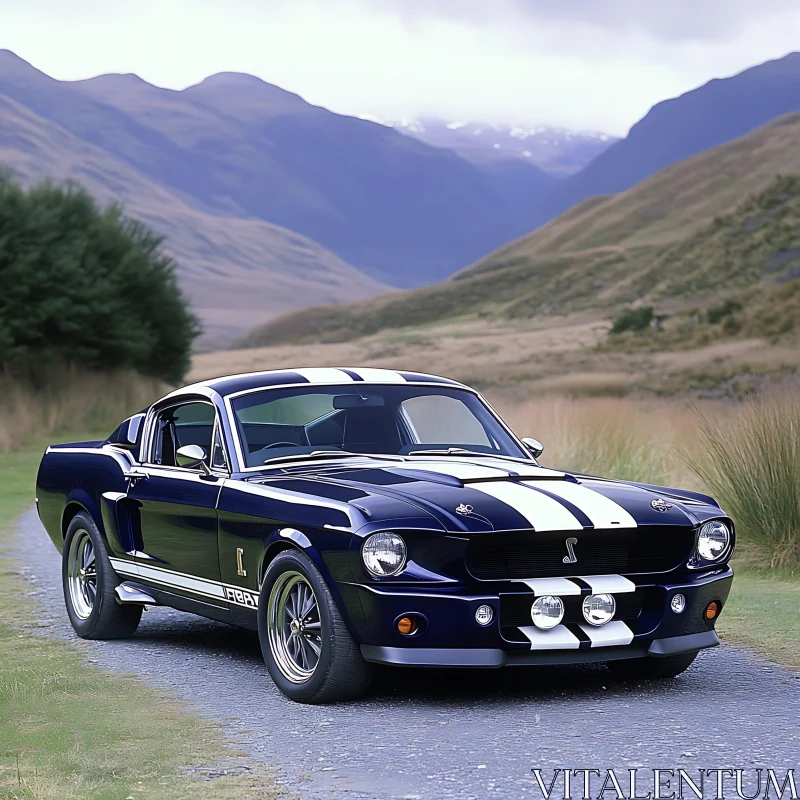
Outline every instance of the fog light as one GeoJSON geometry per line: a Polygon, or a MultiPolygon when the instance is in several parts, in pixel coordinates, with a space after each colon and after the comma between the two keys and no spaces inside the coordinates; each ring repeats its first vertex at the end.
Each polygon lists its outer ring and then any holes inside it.
{"type": "Polygon", "coordinates": [[[685,609],[686,605],[686,599],[683,594],[677,593],[679,594],[674,595],[671,601],[670,605],[671,609],[674,613],[678,614],[682,613],[685,609]]]}
{"type": "Polygon", "coordinates": [[[584,617],[589,624],[595,626],[600,626],[606,624],[613,618],[616,608],[615,598],[609,594],[588,595],[584,600],[582,605],[582,609],[584,617]]]}
{"type": "Polygon", "coordinates": [[[710,621],[714,619],[718,616],[720,609],[719,603],[717,601],[713,601],[705,608],[704,616],[706,620],[710,621]]]}
{"type": "Polygon", "coordinates": [[[543,596],[536,599],[533,603],[531,609],[531,617],[535,626],[544,630],[552,629],[561,623],[564,615],[564,606],[563,602],[559,597],[551,596],[543,596]]]}
{"type": "Polygon", "coordinates": [[[397,622],[397,630],[403,635],[409,636],[414,634],[418,630],[418,625],[416,619],[407,616],[400,618],[397,622]]]}
{"type": "Polygon", "coordinates": [[[475,618],[477,623],[482,626],[487,626],[492,622],[494,614],[493,609],[487,605],[480,605],[476,611],[475,618]]]}

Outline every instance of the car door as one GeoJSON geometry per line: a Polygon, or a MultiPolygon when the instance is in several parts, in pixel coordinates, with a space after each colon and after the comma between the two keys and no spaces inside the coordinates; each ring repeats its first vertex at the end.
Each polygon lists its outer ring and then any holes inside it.
{"type": "Polygon", "coordinates": [[[134,527],[139,529],[135,560],[140,578],[165,591],[173,592],[181,596],[226,607],[220,580],[218,545],[217,505],[223,477],[227,474],[225,458],[221,448],[216,408],[209,401],[194,400],[162,408],[149,425],[140,468],[134,471],[139,477],[131,477],[127,494],[136,509],[134,527]],[[206,463],[213,471],[208,475],[202,468],[178,467],[176,456],[178,449],[189,444],[201,446],[206,454],[206,463]]]}

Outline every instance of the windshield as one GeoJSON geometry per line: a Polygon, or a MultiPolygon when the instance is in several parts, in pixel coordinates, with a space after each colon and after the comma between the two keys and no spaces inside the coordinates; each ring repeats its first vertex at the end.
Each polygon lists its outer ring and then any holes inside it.
{"type": "Polygon", "coordinates": [[[479,398],[470,392],[455,388],[415,386],[350,386],[311,386],[259,391],[236,398],[232,403],[238,433],[247,467],[260,466],[274,458],[324,451],[341,451],[345,453],[403,455],[434,451],[445,454],[449,450],[524,458],[528,457],[479,398]]]}

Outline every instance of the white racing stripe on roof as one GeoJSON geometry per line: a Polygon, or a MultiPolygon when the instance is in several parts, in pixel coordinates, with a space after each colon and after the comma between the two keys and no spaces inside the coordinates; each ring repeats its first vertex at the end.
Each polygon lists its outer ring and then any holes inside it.
{"type": "Polygon", "coordinates": [[[358,368],[352,369],[348,368],[352,372],[356,373],[360,377],[366,382],[381,383],[406,383],[406,379],[397,372],[390,370],[375,368],[358,368]]]}
{"type": "Polygon", "coordinates": [[[591,647],[618,646],[622,646],[629,645],[633,640],[634,635],[630,628],[622,621],[615,620],[598,627],[580,623],[579,628],[591,639],[591,647]]]}
{"type": "Polygon", "coordinates": [[[303,369],[298,369],[290,370],[305,378],[312,383],[334,384],[339,383],[350,383],[354,382],[351,376],[339,369],[335,368],[307,368],[303,369]]]}
{"type": "Polygon", "coordinates": [[[558,650],[569,649],[579,649],[580,640],[563,624],[555,627],[549,630],[542,630],[532,625],[518,628],[531,641],[531,650],[545,650],[554,649],[558,650]]]}
{"type": "Polygon", "coordinates": [[[526,518],[535,531],[548,531],[583,530],[583,524],[561,503],[522,484],[509,481],[470,484],[470,488],[489,495],[509,505],[526,518]]]}
{"type": "Polygon", "coordinates": [[[576,506],[590,519],[595,528],[633,528],[638,527],[636,521],[624,508],[614,501],[600,493],[575,483],[554,481],[541,488],[560,497],[576,506]]]}

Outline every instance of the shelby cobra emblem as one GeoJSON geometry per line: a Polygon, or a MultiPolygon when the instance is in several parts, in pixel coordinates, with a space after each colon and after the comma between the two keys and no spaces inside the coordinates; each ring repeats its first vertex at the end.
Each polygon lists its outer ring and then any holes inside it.
{"type": "Polygon", "coordinates": [[[651,506],[657,511],[661,512],[665,512],[672,508],[674,504],[667,503],[663,498],[659,498],[651,501],[651,506]]]}
{"type": "Polygon", "coordinates": [[[566,547],[569,554],[563,558],[563,564],[573,564],[577,562],[577,558],[575,554],[574,547],[578,542],[577,538],[571,537],[566,539],[566,547]]]}
{"type": "Polygon", "coordinates": [[[267,669],[280,690],[296,701],[322,703],[358,696],[368,687],[375,665],[493,668],[517,665],[604,662],[618,675],[639,678],[671,678],[687,668],[699,650],[719,644],[714,628],[732,582],[733,522],[712,498],[701,494],[550,469],[540,465],[541,443],[518,438],[475,390],[442,377],[369,368],[318,368],[257,373],[209,380],[177,390],[125,421],[106,440],[52,445],[42,458],[36,489],[40,519],[63,558],[64,595],[69,618],[78,635],[91,640],[132,636],[146,607],[160,604],[257,631],[267,669]]]}

